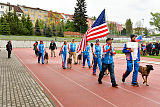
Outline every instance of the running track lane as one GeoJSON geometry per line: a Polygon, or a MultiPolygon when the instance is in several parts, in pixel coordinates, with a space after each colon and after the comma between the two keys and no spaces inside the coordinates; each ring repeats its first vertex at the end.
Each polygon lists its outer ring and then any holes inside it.
{"type": "MultiPolygon", "coordinates": [[[[109,77],[105,77],[102,85],[97,84],[97,76],[93,76],[91,75],[92,71],[87,68],[82,68],[81,65],[73,65],[73,66],[72,70],[63,70],[61,67],[61,59],[60,57],[52,58],[49,59],[49,64],[45,65],[37,64],[37,57],[36,59],[33,53],[34,53],[32,49],[14,49],[14,52],[17,56],[28,69],[29,71],[46,92],[58,106],[63,106],[74,107],[81,106],[81,107],[85,106],[90,107],[90,106],[94,107],[101,106],[99,107],[114,106],[120,106],[125,107],[132,106],[134,107],[138,105],[138,106],[142,107],[151,106],[156,107],[160,106],[160,90],[142,85],[139,88],[130,86],[130,82],[127,82],[131,79],[131,75],[127,80],[126,84],[121,83],[121,79],[120,77],[122,73],[123,73],[125,68],[123,67],[118,67],[126,65],[124,61],[117,59],[115,59],[115,71],[118,70],[118,72],[115,72],[117,81],[120,86],[118,89],[114,88],[112,88],[110,82],[109,77]]],[[[158,80],[158,79],[153,81],[155,84],[158,80]]],[[[155,75],[151,75],[153,79],[155,75]]],[[[142,83],[142,79],[138,79],[141,81],[142,83]]],[[[57,55],[58,57],[58,53],[56,53],[57,55]]]]}

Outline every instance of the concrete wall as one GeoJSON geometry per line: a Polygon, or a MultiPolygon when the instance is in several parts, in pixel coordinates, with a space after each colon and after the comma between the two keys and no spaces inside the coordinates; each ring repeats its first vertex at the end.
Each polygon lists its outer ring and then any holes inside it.
{"type": "MultiPolygon", "coordinates": [[[[33,48],[33,43],[34,45],[35,41],[12,41],[12,44],[13,48],[33,48]]],[[[0,48],[5,48],[8,41],[6,40],[0,40],[0,48]]],[[[124,45],[124,43],[113,43],[113,46],[116,48],[122,48],[124,45]]],[[[47,47],[48,49],[50,42],[51,41],[44,41],[45,47],[47,47]]],[[[63,42],[56,42],[57,46],[57,47],[61,47],[63,44],[63,42]]],[[[105,43],[101,43],[101,46],[105,45],[103,44],[105,43]]],[[[77,46],[79,43],[80,42],[76,42],[77,46]]]]}

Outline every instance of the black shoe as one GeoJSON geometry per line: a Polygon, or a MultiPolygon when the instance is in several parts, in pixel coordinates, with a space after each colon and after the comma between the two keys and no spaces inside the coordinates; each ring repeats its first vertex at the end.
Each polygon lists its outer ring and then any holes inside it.
{"type": "Polygon", "coordinates": [[[40,63],[39,61],[38,64],[40,63]]]}
{"type": "Polygon", "coordinates": [[[77,62],[73,64],[79,64],[77,62]]]}
{"type": "Polygon", "coordinates": [[[91,67],[92,66],[89,66],[89,70],[91,67]]]}
{"type": "Polygon", "coordinates": [[[67,68],[62,68],[65,69],[67,68]]]}
{"type": "Polygon", "coordinates": [[[98,80],[98,83],[101,84],[102,84],[102,82],[99,78],[98,80]]]}
{"type": "Polygon", "coordinates": [[[122,82],[125,82],[125,78],[123,76],[122,78],[122,82]]]}
{"type": "Polygon", "coordinates": [[[113,87],[117,88],[118,84],[112,84],[112,88],[113,87]]]}
{"type": "Polygon", "coordinates": [[[42,64],[44,64],[43,62],[42,64]]]}
{"type": "Polygon", "coordinates": [[[133,86],[139,87],[138,83],[132,83],[132,87],[133,86]]]}

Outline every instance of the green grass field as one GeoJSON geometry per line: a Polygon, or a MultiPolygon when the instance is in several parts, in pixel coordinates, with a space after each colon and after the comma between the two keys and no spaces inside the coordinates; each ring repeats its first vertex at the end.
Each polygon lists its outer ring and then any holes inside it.
{"type": "Polygon", "coordinates": [[[144,57],[153,58],[160,59],[160,56],[142,56],[144,57]]]}

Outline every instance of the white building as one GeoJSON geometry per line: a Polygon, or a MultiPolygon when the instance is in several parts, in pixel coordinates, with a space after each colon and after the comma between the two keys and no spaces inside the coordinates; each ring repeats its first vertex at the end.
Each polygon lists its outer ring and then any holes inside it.
{"type": "Polygon", "coordinates": [[[14,5],[10,5],[10,3],[4,4],[6,3],[0,3],[0,17],[4,14],[6,14],[8,12],[14,12],[14,5]]]}

